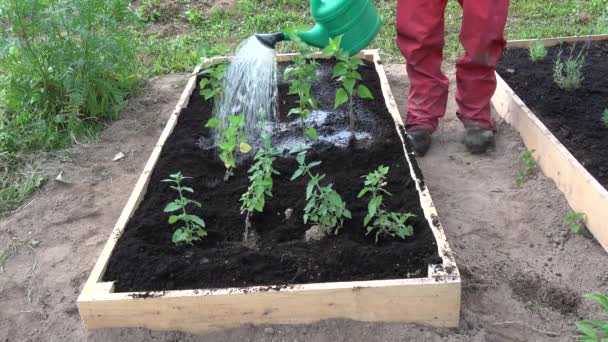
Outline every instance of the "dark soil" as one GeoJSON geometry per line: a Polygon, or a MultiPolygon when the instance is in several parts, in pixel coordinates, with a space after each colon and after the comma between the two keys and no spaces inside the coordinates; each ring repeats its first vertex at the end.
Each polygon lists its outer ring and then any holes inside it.
{"type": "MultiPolygon", "coordinates": [[[[103,280],[115,282],[116,291],[148,291],[322,282],[426,277],[428,264],[440,263],[434,237],[420,207],[419,196],[409,172],[400,140],[382,97],[379,79],[372,65],[367,65],[361,68],[365,83],[376,98],[372,101],[356,100],[357,129],[372,136],[343,146],[320,140],[309,152],[307,160],[323,160],[318,172],[327,174],[327,180],[333,183],[352,213],[352,220],[346,220],[340,234],[310,243],[303,239],[308,226],[302,220],[306,179],[289,180],[297,165],[291,156],[283,156],[275,161],[275,167],[281,174],[274,177],[273,197],[267,201],[264,213],[252,216],[253,228],[259,236],[256,248],[246,248],[242,242],[245,216],[240,214],[240,196],[246,190],[248,181],[246,172],[252,159],[244,159],[228,182],[223,181],[225,169],[215,150],[201,148],[201,142],[210,139],[212,132],[202,126],[210,117],[212,102],[203,100],[196,89],[187,108],[183,110],[174,131],[168,140],[153,173],[145,196],[115,248],[103,280]],[[367,235],[362,223],[367,209],[367,200],[355,198],[363,184],[361,177],[381,165],[390,166],[387,189],[394,196],[384,199],[389,210],[411,211],[418,216],[411,220],[415,234],[405,240],[388,238],[374,244],[372,235],[367,235]],[[209,236],[199,243],[177,246],[170,241],[174,227],[167,223],[168,215],[163,212],[164,205],[175,198],[175,194],[162,179],[178,171],[190,177],[187,184],[195,189],[194,199],[203,202],[203,208],[191,211],[206,220],[209,236]],[[285,210],[293,208],[292,216],[286,220],[285,210]]],[[[320,71],[321,81],[313,85],[313,95],[319,100],[320,109],[332,113],[317,128],[321,136],[329,136],[348,127],[348,120],[344,110],[332,111],[336,83],[331,78],[331,62],[323,62],[320,71]]],[[[286,95],[287,85],[282,82],[279,86],[279,109],[282,127],[296,127],[286,115],[296,98],[286,95]]],[[[281,146],[286,135],[295,135],[295,129],[288,134],[283,130],[273,136],[275,146],[281,146]]]]}
{"type": "MultiPolygon", "coordinates": [[[[585,77],[580,88],[570,92],[560,89],[553,80],[553,68],[560,46],[548,48],[548,55],[542,63],[534,63],[529,60],[527,49],[514,49],[506,50],[497,69],[499,73],[511,87],[550,130],[602,185],[608,186],[608,128],[604,127],[601,120],[602,113],[608,106],[608,42],[591,42],[588,48],[588,53],[583,71],[585,77]]],[[[570,53],[573,44],[563,44],[562,59],[570,53]]],[[[573,53],[578,54],[585,43],[577,43],[573,53]]]]}

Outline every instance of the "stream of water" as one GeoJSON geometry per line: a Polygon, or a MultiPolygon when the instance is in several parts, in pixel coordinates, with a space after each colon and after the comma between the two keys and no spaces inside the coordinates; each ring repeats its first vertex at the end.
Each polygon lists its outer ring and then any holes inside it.
{"type": "Polygon", "coordinates": [[[221,97],[216,103],[214,110],[214,117],[218,118],[221,122],[225,122],[227,116],[235,114],[244,114],[246,122],[245,131],[249,141],[254,141],[258,139],[263,128],[271,126],[277,119],[277,76],[275,54],[275,50],[263,45],[255,36],[251,36],[242,43],[226,71],[224,79],[224,89],[221,97]]]}

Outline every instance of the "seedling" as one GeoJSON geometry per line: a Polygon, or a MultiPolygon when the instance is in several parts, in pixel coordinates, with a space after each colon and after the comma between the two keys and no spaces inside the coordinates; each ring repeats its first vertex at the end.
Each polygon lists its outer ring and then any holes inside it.
{"type": "Polygon", "coordinates": [[[207,235],[203,219],[195,215],[189,214],[186,209],[191,204],[198,207],[202,207],[201,203],[184,197],[184,192],[194,193],[194,189],[182,185],[183,180],[191,178],[182,175],[180,171],[178,173],[170,175],[170,178],[161,181],[174,184],[169,187],[178,192],[179,197],[166,205],[163,212],[170,213],[179,211],[182,213],[171,215],[168,220],[169,224],[174,224],[180,221],[183,225],[174,231],[172,237],[172,241],[177,244],[180,243],[187,243],[192,244],[193,241],[199,240],[207,235]]]}
{"type": "Polygon", "coordinates": [[[320,80],[315,72],[318,64],[312,57],[312,51],[308,45],[302,42],[300,38],[295,34],[290,36],[291,40],[296,43],[300,53],[293,57],[293,61],[294,65],[285,69],[284,76],[284,80],[289,80],[290,84],[288,95],[298,95],[298,108],[292,108],[287,115],[295,115],[299,117],[303,135],[307,136],[313,140],[317,138],[317,132],[313,127],[307,128],[304,121],[310,116],[311,109],[317,109],[318,105],[311,93],[311,82],[320,80]]]}
{"type": "Polygon", "coordinates": [[[203,77],[200,82],[200,92],[203,97],[207,100],[214,97],[220,95],[223,89],[223,81],[225,73],[226,63],[219,63],[208,66],[205,69],[198,73],[198,75],[204,75],[207,77],[203,77]]]}
{"type": "Polygon", "coordinates": [[[602,114],[602,119],[601,119],[604,126],[604,127],[608,128],[608,107],[607,110],[606,108],[602,114]]]}
{"type": "Polygon", "coordinates": [[[330,38],[328,46],[323,51],[323,55],[327,57],[333,56],[339,60],[333,70],[333,78],[337,79],[341,82],[341,86],[336,92],[334,108],[338,108],[348,102],[348,110],[350,121],[349,127],[351,132],[351,138],[355,137],[355,120],[353,110],[353,100],[355,96],[364,99],[373,99],[373,96],[368,88],[364,85],[359,83],[362,79],[361,75],[358,71],[359,66],[364,64],[361,59],[350,55],[340,47],[342,35],[334,39],[330,38]]]}
{"type": "Polygon", "coordinates": [[[520,168],[517,174],[516,179],[516,184],[519,189],[523,184],[533,172],[537,169],[537,165],[536,161],[533,156],[536,150],[527,150],[522,152],[519,156],[520,168]]]}
{"type": "Polygon", "coordinates": [[[220,150],[219,157],[223,162],[226,169],[226,173],[224,179],[226,181],[233,175],[233,171],[236,166],[237,146],[241,153],[248,153],[253,148],[245,141],[245,134],[243,129],[245,124],[244,115],[240,114],[228,116],[228,121],[222,124],[217,118],[212,118],[207,122],[206,127],[212,128],[216,130],[216,144],[220,150]]]}
{"type": "Polygon", "coordinates": [[[377,243],[378,239],[381,235],[396,236],[403,239],[409,236],[413,235],[413,227],[405,223],[408,219],[416,216],[412,213],[408,212],[404,213],[391,212],[387,211],[383,203],[383,194],[390,196],[392,195],[383,188],[387,185],[385,179],[390,167],[380,166],[376,170],[363,177],[365,179],[364,184],[364,188],[358,193],[358,199],[367,194],[371,195],[368,204],[368,212],[364,219],[364,224],[367,228],[366,236],[375,230],[375,242],[377,243]]]}
{"type": "Polygon", "coordinates": [[[307,148],[298,147],[291,152],[297,154],[296,159],[300,167],[294,173],[290,180],[294,180],[305,174],[309,179],[306,189],[306,204],[303,218],[305,224],[309,222],[316,224],[325,235],[332,234],[337,234],[342,227],[344,218],[351,219],[351,212],[346,207],[346,205],[339,194],[333,188],[332,182],[326,186],[321,186],[320,182],[325,179],[326,175],[313,174],[310,170],[322,163],[319,161],[314,161],[307,164],[305,161],[307,148]]]}
{"type": "Polygon", "coordinates": [[[529,45],[528,49],[530,61],[537,63],[543,61],[544,59],[547,55],[547,51],[545,47],[540,40],[537,40],[529,45]]]}
{"type": "Polygon", "coordinates": [[[272,175],[280,173],[271,166],[280,152],[278,149],[272,147],[270,136],[266,133],[262,134],[263,146],[257,152],[254,158],[254,163],[248,171],[249,175],[249,185],[247,190],[240,199],[242,203],[241,209],[241,213],[246,213],[246,220],[245,239],[247,239],[248,233],[250,226],[250,216],[254,211],[263,212],[265,204],[265,196],[272,197],[273,182],[272,175]]]}
{"type": "Polygon", "coordinates": [[[571,232],[577,234],[582,233],[586,218],[586,214],[582,212],[575,212],[571,210],[567,212],[567,215],[563,222],[564,225],[568,226],[571,232]]]}
{"type": "MultiPolygon", "coordinates": [[[[591,342],[608,341],[608,321],[588,320],[584,320],[575,323],[577,327],[583,334],[577,336],[577,341],[591,342]]],[[[592,294],[587,294],[583,297],[596,301],[601,307],[604,314],[608,315],[608,297],[599,293],[594,293],[592,294]]]]}
{"type": "Polygon", "coordinates": [[[570,51],[569,56],[564,60],[562,57],[563,50],[560,50],[554,65],[553,76],[555,83],[562,89],[566,91],[571,91],[580,87],[584,77],[582,70],[585,63],[586,54],[585,53],[586,50],[584,46],[576,56],[574,54],[574,50],[575,46],[573,46],[570,51]]]}

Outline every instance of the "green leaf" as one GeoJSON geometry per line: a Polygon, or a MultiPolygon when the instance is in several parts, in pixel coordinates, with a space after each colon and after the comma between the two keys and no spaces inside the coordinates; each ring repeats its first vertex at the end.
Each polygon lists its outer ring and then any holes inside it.
{"type": "Polygon", "coordinates": [[[591,325],[586,321],[582,321],[580,322],[576,322],[575,324],[580,331],[584,333],[587,337],[591,337],[597,341],[599,341],[598,335],[597,334],[591,325]]]}
{"type": "Polygon", "coordinates": [[[314,140],[316,140],[318,136],[317,131],[315,128],[309,127],[310,128],[306,128],[305,133],[308,137],[314,140]]]}
{"type": "Polygon", "coordinates": [[[348,69],[346,64],[342,62],[336,64],[333,70],[333,74],[332,76],[333,78],[337,78],[344,75],[348,72],[348,69]]]}
{"type": "Polygon", "coordinates": [[[320,161],[313,161],[315,162],[311,162],[308,166],[309,170],[310,169],[319,165],[323,162],[320,161]]]}
{"type": "Polygon", "coordinates": [[[164,209],[164,212],[172,212],[183,208],[184,206],[179,200],[175,200],[175,201],[168,203],[164,209]]]}
{"type": "Polygon", "coordinates": [[[367,99],[372,99],[374,98],[370,91],[365,85],[361,84],[357,87],[357,94],[360,98],[367,99]]]}
{"type": "Polygon", "coordinates": [[[189,193],[194,193],[194,191],[191,187],[187,187],[181,186],[180,189],[182,191],[191,192],[189,193]]]}
{"type": "Polygon", "coordinates": [[[344,88],[339,88],[336,93],[334,109],[336,109],[342,105],[347,102],[349,97],[344,88]]]}
{"type": "Polygon", "coordinates": [[[358,198],[360,198],[366,194],[370,189],[368,188],[363,188],[359,193],[357,197],[358,198]]]}
{"type": "Polygon", "coordinates": [[[378,196],[373,198],[372,198],[368,204],[368,212],[370,216],[374,216],[376,213],[379,206],[381,205],[382,201],[382,196],[378,196]]]}
{"type": "Polygon", "coordinates": [[[171,215],[168,220],[169,224],[173,224],[180,220],[181,219],[181,215],[171,215]]]}
{"type": "Polygon", "coordinates": [[[205,126],[205,127],[214,128],[218,126],[219,124],[219,120],[216,118],[212,118],[210,119],[209,119],[205,126]]]}
{"type": "Polygon", "coordinates": [[[199,217],[195,215],[188,215],[187,218],[189,220],[197,225],[201,227],[205,227],[205,223],[202,218],[199,217]]]}
{"type": "Polygon", "coordinates": [[[251,145],[247,144],[249,143],[241,142],[239,146],[240,152],[243,153],[249,153],[252,149],[251,145]]]}
{"type": "Polygon", "coordinates": [[[343,214],[343,216],[349,219],[352,219],[352,215],[350,211],[348,209],[344,209],[343,214]]]}
{"type": "Polygon", "coordinates": [[[192,238],[191,233],[187,230],[180,228],[173,233],[172,238],[172,242],[176,243],[183,242],[191,242],[192,238]]]}
{"type": "Polygon", "coordinates": [[[314,188],[315,182],[311,181],[309,181],[307,185],[306,192],[306,199],[309,199],[311,196],[314,188]]]}
{"type": "Polygon", "coordinates": [[[304,171],[304,169],[302,168],[300,168],[296,170],[292,176],[290,180],[292,181],[296,179],[302,175],[304,171]]]}
{"type": "Polygon", "coordinates": [[[591,299],[595,301],[601,305],[604,310],[608,313],[608,297],[603,295],[599,293],[594,293],[590,294],[587,294],[583,296],[586,298],[591,299]]]}
{"type": "Polygon", "coordinates": [[[345,78],[343,81],[344,88],[345,88],[349,95],[350,96],[352,96],[356,80],[351,78],[345,78]]]}
{"type": "Polygon", "coordinates": [[[302,111],[301,110],[300,108],[293,108],[289,110],[288,115],[288,116],[295,115],[300,115],[302,111]]]}

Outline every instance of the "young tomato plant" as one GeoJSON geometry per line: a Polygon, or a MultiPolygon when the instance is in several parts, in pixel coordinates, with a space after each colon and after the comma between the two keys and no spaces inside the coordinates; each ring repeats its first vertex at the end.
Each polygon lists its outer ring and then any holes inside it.
{"type": "Polygon", "coordinates": [[[567,215],[563,222],[565,224],[564,225],[568,226],[571,232],[576,234],[580,234],[582,232],[584,225],[586,217],[585,213],[581,212],[575,212],[571,210],[567,212],[567,215]]]}
{"type": "Polygon", "coordinates": [[[199,202],[189,199],[184,196],[184,192],[194,193],[194,189],[182,185],[183,180],[192,177],[185,177],[180,172],[170,175],[170,178],[161,181],[171,183],[171,189],[177,191],[179,197],[165,206],[164,212],[170,213],[178,211],[182,213],[171,215],[168,220],[169,224],[174,224],[181,221],[182,226],[175,230],[172,237],[174,243],[191,243],[207,236],[203,219],[195,215],[188,214],[187,210],[187,206],[191,204],[200,208],[202,206],[199,202]]]}
{"type": "Polygon", "coordinates": [[[358,71],[359,66],[364,64],[360,58],[351,56],[340,47],[342,36],[338,36],[335,40],[330,38],[328,46],[323,51],[323,55],[327,57],[335,57],[338,61],[334,68],[332,77],[337,79],[341,82],[341,86],[336,92],[334,108],[338,108],[348,102],[348,110],[350,121],[349,127],[351,132],[351,138],[355,137],[355,120],[353,110],[353,100],[355,96],[364,99],[373,99],[373,96],[368,88],[364,85],[359,83],[362,79],[361,75],[358,71]]]}
{"type": "Polygon", "coordinates": [[[346,207],[346,205],[339,194],[334,189],[331,183],[326,186],[321,186],[321,181],[325,179],[326,175],[313,174],[310,170],[322,163],[319,161],[315,161],[308,164],[305,161],[307,149],[299,147],[292,151],[292,153],[297,153],[296,159],[300,167],[294,173],[290,180],[294,180],[305,174],[309,179],[306,189],[306,198],[307,202],[304,211],[303,219],[305,224],[309,222],[319,225],[320,231],[327,235],[332,233],[337,234],[342,227],[344,218],[351,219],[351,213],[346,207]]]}
{"type": "MultiPolygon", "coordinates": [[[[575,323],[577,327],[582,333],[582,335],[577,336],[577,341],[593,342],[600,341],[608,341],[608,321],[588,320],[584,320],[575,323]]],[[[595,301],[600,305],[604,314],[608,315],[608,297],[599,293],[594,293],[592,294],[586,294],[584,297],[595,301]]]]}
{"type": "Polygon", "coordinates": [[[227,123],[222,123],[217,118],[213,118],[208,121],[206,126],[215,129],[216,133],[216,144],[220,150],[219,157],[223,162],[226,169],[224,180],[228,180],[229,177],[233,175],[233,171],[236,166],[237,146],[241,153],[248,153],[252,149],[245,139],[244,127],[245,123],[244,115],[240,114],[228,116],[227,123]]]}
{"type": "Polygon", "coordinates": [[[536,170],[537,166],[536,161],[533,156],[535,150],[527,150],[520,153],[519,157],[519,161],[521,166],[517,174],[516,179],[516,184],[518,188],[521,187],[528,177],[536,170]]]}
{"type": "Polygon", "coordinates": [[[601,119],[604,126],[604,127],[608,128],[608,108],[604,110],[602,114],[602,118],[601,119]]]}
{"type": "Polygon", "coordinates": [[[380,166],[376,170],[363,177],[365,179],[364,184],[364,188],[358,193],[358,199],[367,194],[371,195],[368,204],[368,212],[364,219],[364,224],[367,228],[367,235],[375,230],[375,241],[377,244],[379,236],[383,235],[396,236],[403,239],[409,236],[413,235],[413,226],[406,224],[408,219],[416,216],[410,212],[402,213],[390,212],[386,210],[383,201],[383,194],[390,196],[391,194],[383,188],[386,184],[385,179],[390,167],[380,166]]]}
{"type": "Polygon", "coordinates": [[[299,53],[293,57],[293,65],[285,69],[284,76],[284,80],[289,81],[290,85],[288,95],[298,95],[298,107],[290,110],[288,115],[295,115],[299,117],[303,134],[314,140],[317,138],[317,131],[312,127],[306,128],[305,121],[308,117],[312,109],[317,109],[318,105],[311,93],[311,82],[320,80],[315,72],[318,64],[315,60],[311,58],[312,51],[308,45],[302,42],[296,34],[290,35],[290,39],[297,44],[299,53]]]}
{"type": "Polygon", "coordinates": [[[223,82],[225,73],[226,63],[222,62],[220,63],[214,64],[207,67],[196,75],[204,75],[200,82],[200,92],[203,97],[207,100],[214,97],[220,95],[223,89],[223,82]]]}
{"type": "Polygon", "coordinates": [[[270,137],[267,133],[263,133],[262,137],[263,141],[263,146],[257,152],[254,158],[254,163],[248,171],[249,175],[249,185],[247,190],[241,197],[240,201],[242,202],[241,213],[246,213],[246,218],[245,239],[247,239],[248,233],[250,226],[250,216],[254,211],[263,212],[265,204],[265,196],[272,197],[273,181],[272,176],[280,173],[271,166],[280,152],[278,149],[272,147],[270,137]]]}

